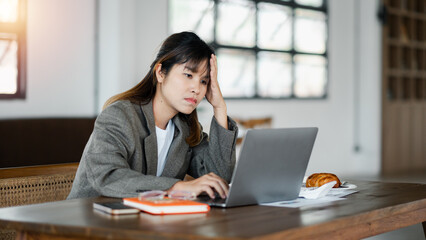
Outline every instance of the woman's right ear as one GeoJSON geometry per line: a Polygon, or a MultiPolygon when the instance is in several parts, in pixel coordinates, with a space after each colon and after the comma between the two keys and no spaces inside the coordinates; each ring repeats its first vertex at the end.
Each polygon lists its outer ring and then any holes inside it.
{"type": "Polygon", "coordinates": [[[160,83],[162,83],[164,79],[164,73],[160,70],[162,70],[162,66],[161,64],[157,64],[156,67],[155,72],[157,80],[160,83]]]}

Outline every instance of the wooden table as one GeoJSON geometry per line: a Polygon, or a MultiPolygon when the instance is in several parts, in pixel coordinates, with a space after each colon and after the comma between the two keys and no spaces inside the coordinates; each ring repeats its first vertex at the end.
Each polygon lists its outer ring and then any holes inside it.
{"type": "Polygon", "coordinates": [[[200,214],[157,216],[142,213],[138,215],[131,215],[115,217],[97,212],[92,209],[92,201],[112,201],[107,198],[84,199],[72,200],[0,209],[0,227],[12,228],[18,231],[18,239],[84,239],[174,239],[244,239],[248,238],[265,239],[328,239],[332,237],[339,239],[359,239],[419,223],[423,223],[423,229],[426,229],[426,185],[420,184],[368,182],[350,181],[358,186],[359,192],[348,196],[346,200],[333,202],[325,205],[320,205],[298,208],[281,208],[261,206],[250,206],[225,209],[213,208],[208,214],[200,214]]]}

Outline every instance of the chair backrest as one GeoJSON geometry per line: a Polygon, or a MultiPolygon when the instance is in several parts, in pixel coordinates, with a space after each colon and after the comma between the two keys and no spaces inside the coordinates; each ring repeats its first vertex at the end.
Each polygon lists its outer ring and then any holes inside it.
{"type": "Polygon", "coordinates": [[[72,163],[70,164],[62,164],[45,166],[27,167],[4,169],[0,169],[0,207],[6,207],[56,201],[65,200],[71,189],[78,166],[78,163],[72,163]]]}
{"type": "Polygon", "coordinates": [[[246,130],[250,129],[265,128],[271,128],[272,126],[272,117],[261,117],[257,118],[246,118],[248,119],[233,118],[237,123],[239,127],[239,135],[237,139],[237,145],[241,144],[243,139],[245,135],[246,130]]]}

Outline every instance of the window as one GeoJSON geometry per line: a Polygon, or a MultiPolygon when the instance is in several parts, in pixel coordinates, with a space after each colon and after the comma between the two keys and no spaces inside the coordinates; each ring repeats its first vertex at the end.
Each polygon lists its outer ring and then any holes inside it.
{"type": "Polygon", "coordinates": [[[26,0],[0,0],[0,99],[25,98],[26,68],[26,21],[25,23],[26,4],[26,0]]]}
{"type": "Polygon", "coordinates": [[[171,33],[186,31],[193,31],[215,48],[218,59],[219,69],[219,79],[223,95],[227,98],[325,98],[327,91],[327,13],[325,0],[189,0],[169,0],[169,29],[171,33]]]}

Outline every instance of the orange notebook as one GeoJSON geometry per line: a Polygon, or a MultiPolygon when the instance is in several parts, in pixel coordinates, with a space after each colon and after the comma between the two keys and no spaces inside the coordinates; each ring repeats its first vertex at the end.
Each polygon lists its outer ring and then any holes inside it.
{"type": "Polygon", "coordinates": [[[167,198],[161,199],[144,200],[140,200],[136,197],[134,198],[123,198],[123,203],[128,206],[136,208],[149,213],[158,215],[169,214],[175,214],[198,213],[205,213],[210,210],[210,206],[206,204],[197,202],[196,201],[176,199],[167,198]]]}

